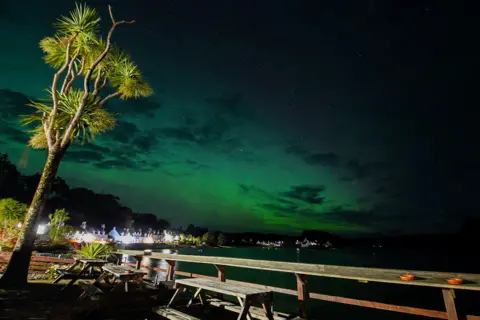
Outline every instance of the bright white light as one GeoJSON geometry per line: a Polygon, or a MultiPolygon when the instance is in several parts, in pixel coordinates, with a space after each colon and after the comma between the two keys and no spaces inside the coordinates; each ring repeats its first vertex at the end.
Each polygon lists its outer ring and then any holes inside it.
{"type": "Polygon", "coordinates": [[[39,225],[37,229],[37,234],[42,235],[45,233],[45,229],[46,229],[45,225],[39,225]]]}
{"type": "Polygon", "coordinates": [[[21,228],[22,227],[22,223],[20,221],[17,225],[17,228],[21,228]]]}
{"type": "Polygon", "coordinates": [[[124,243],[128,244],[133,242],[134,241],[134,237],[129,234],[127,235],[126,235],[118,237],[118,240],[122,242],[123,243],[124,243]]]}
{"type": "Polygon", "coordinates": [[[177,234],[174,238],[175,242],[176,241],[180,240],[180,238],[177,234]]]}
{"type": "Polygon", "coordinates": [[[154,239],[151,237],[146,237],[143,242],[146,243],[150,244],[154,243],[154,239]]]}
{"type": "Polygon", "coordinates": [[[173,236],[165,231],[164,237],[164,241],[166,242],[170,242],[173,241],[173,236]]]}
{"type": "Polygon", "coordinates": [[[88,233],[84,235],[83,234],[82,240],[89,243],[93,242],[95,240],[95,236],[93,234],[89,233],[88,233]]]}

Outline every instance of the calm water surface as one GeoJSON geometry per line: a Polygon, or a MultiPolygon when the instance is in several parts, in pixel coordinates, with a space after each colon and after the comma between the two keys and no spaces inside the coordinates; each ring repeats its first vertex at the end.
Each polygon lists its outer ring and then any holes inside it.
{"type": "MultiPolygon", "coordinates": [[[[212,248],[201,251],[194,249],[184,249],[177,251],[162,250],[166,253],[173,252],[185,254],[256,259],[295,262],[352,266],[460,272],[480,273],[477,254],[458,254],[454,257],[439,250],[427,250],[417,251],[407,250],[394,252],[386,249],[373,249],[369,250],[361,249],[319,250],[302,249],[298,251],[294,248],[269,249],[265,248],[212,248]]],[[[308,287],[311,292],[417,307],[440,310],[444,310],[441,290],[437,289],[385,284],[367,283],[367,284],[349,280],[308,277],[308,287]]],[[[314,319],[387,319],[391,320],[400,319],[421,319],[421,317],[413,316],[334,303],[310,300],[308,307],[309,315],[314,315],[314,319]]],[[[297,288],[294,274],[246,269],[241,268],[227,267],[226,272],[227,279],[237,280],[293,289],[297,288]]],[[[457,307],[467,311],[471,314],[480,315],[480,293],[457,291],[457,307]]],[[[298,305],[295,297],[275,293],[274,306],[276,310],[287,312],[295,312],[298,305]]],[[[208,275],[216,276],[217,272],[214,266],[210,265],[179,262],[176,267],[180,270],[208,275]]],[[[162,268],[167,268],[167,264],[163,261],[153,260],[152,263],[162,268]]]]}

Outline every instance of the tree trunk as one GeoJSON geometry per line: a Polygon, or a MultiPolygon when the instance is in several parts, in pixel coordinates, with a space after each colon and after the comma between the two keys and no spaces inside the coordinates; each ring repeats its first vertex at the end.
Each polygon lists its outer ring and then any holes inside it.
{"type": "Polygon", "coordinates": [[[21,234],[17,240],[16,245],[4,275],[0,279],[0,288],[21,288],[27,286],[28,272],[31,256],[34,246],[34,242],[36,237],[37,223],[50,194],[52,185],[55,179],[59,166],[64,154],[64,150],[53,150],[49,151],[42,175],[22,226],[22,230],[21,234]]]}

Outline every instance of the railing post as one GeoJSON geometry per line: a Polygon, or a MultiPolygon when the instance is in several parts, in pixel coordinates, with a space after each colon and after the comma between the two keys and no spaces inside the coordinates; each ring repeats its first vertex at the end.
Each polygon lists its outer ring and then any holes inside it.
{"type": "Polygon", "coordinates": [[[458,315],[456,309],[454,298],[454,294],[453,289],[442,289],[442,292],[445,305],[446,309],[447,317],[448,320],[459,320],[458,315]]]}
{"type": "Polygon", "coordinates": [[[174,272],[176,261],[172,260],[166,260],[166,261],[168,264],[169,265],[167,273],[167,281],[172,281],[174,276],[174,272]]]}
{"type": "Polygon", "coordinates": [[[226,281],[225,274],[225,266],[221,265],[215,265],[216,269],[217,267],[218,273],[218,280],[222,282],[224,282],[226,281]]]}
{"type": "Polygon", "coordinates": [[[136,269],[140,269],[141,268],[141,264],[143,259],[143,255],[138,255],[134,256],[134,257],[136,261],[136,269]]]}
{"type": "Polygon", "coordinates": [[[119,253],[116,253],[116,252],[112,254],[116,257],[117,261],[117,265],[121,265],[123,261],[122,262],[123,254],[119,253]]]}
{"type": "Polygon", "coordinates": [[[294,274],[296,275],[297,283],[297,296],[299,303],[299,310],[300,316],[306,319],[307,319],[307,312],[306,303],[309,296],[307,289],[307,279],[305,275],[299,274],[294,274]]]}

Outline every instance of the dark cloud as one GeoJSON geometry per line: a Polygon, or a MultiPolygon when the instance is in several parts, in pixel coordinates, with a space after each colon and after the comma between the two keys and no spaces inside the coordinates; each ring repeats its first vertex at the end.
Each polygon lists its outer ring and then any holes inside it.
{"type": "MultiPolygon", "coordinates": [[[[29,139],[29,135],[24,131],[13,126],[5,122],[3,122],[0,127],[0,133],[4,138],[6,140],[10,142],[15,142],[23,144],[27,144],[29,139]]],[[[0,124],[2,120],[0,118],[0,124]]]]}
{"type": "Polygon", "coordinates": [[[228,117],[232,119],[241,120],[253,120],[253,113],[251,108],[247,107],[244,98],[242,94],[237,92],[238,93],[224,94],[217,97],[206,98],[205,102],[212,107],[214,113],[218,116],[220,115],[228,117]]]}
{"type": "Polygon", "coordinates": [[[321,185],[301,185],[299,186],[295,186],[291,187],[289,191],[283,193],[282,195],[287,198],[300,201],[309,204],[314,204],[316,205],[324,203],[325,198],[319,195],[326,190],[325,186],[321,185]]]}
{"type": "Polygon", "coordinates": [[[306,163],[311,165],[328,166],[332,167],[340,165],[341,160],[340,156],[336,154],[331,152],[327,153],[310,152],[306,149],[297,145],[290,145],[285,148],[285,152],[288,154],[294,155],[302,159],[306,163]]]}
{"type": "Polygon", "coordinates": [[[366,204],[370,202],[371,202],[372,199],[369,197],[361,197],[357,198],[357,203],[361,205],[362,204],[366,204]]]}
{"type": "Polygon", "coordinates": [[[211,167],[207,165],[199,163],[199,162],[193,160],[187,159],[185,162],[186,164],[195,170],[200,170],[211,169],[211,167]]]}
{"type": "Polygon", "coordinates": [[[81,163],[90,163],[100,161],[104,160],[106,155],[102,154],[104,153],[94,151],[86,150],[69,150],[65,155],[65,161],[81,163]]]}
{"type": "Polygon", "coordinates": [[[382,186],[380,186],[378,187],[374,190],[375,195],[376,194],[384,194],[387,190],[387,188],[382,186]]]}
{"type": "Polygon", "coordinates": [[[101,169],[115,169],[119,170],[128,169],[136,171],[150,171],[159,168],[161,165],[161,163],[156,161],[138,160],[125,157],[116,157],[118,158],[100,161],[94,163],[94,167],[101,169]]]}
{"type": "Polygon", "coordinates": [[[146,99],[136,99],[125,101],[121,100],[117,100],[113,103],[111,107],[112,111],[127,115],[131,117],[139,116],[154,117],[156,116],[156,111],[162,108],[162,104],[150,98],[146,99]]]}
{"type": "Polygon", "coordinates": [[[183,125],[175,127],[169,127],[159,128],[156,130],[161,137],[177,141],[215,150],[215,152],[225,154],[233,159],[245,161],[255,161],[253,153],[243,149],[244,143],[241,137],[232,134],[232,130],[235,126],[226,118],[221,116],[215,116],[201,122],[190,118],[187,119],[192,125],[183,125]]]}
{"type": "Polygon", "coordinates": [[[112,139],[121,143],[130,143],[135,135],[140,132],[140,131],[137,126],[133,123],[125,121],[119,121],[118,120],[115,129],[108,133],[107,134],[106,136],[111,138],[112,139]]]}
{"type": "Polygon", "coordinates": [[[187,127],[168,127],[166,128],[162,128],[158,129],[159,132],[163,137],[173,139],[190,142],[195,143],[197,139],[191,128],[187,127]]]}
{"type": "Polygon", "coordinates": [[[142,133],[134,138],[132,142],[134,149],[138,150],[140,152],[147,154],[149,154],[153,148],[157,145],[158,141],[156,136],[152,133],[142,133]]]}
{"type": "Polygon", "coordinates": [[[12,91],[7,89],[0,89],[0,115],[3,119],[8,118],[15,118],[23,114],[28,114],[34,110],[26,105],[31,102],[30,101],[29,97],[19,92],[12,91]]]}
{"type": "Polygon", "coordinates": [[[312,165],[329,166],[336,166],[338,165],[340,161],[340,157],[336,154],[329,152],[331,153],[314,153],[306,155],[303,158],[305,162],[312,165]]]}
{"type": "Polygon", "coordinates": [[[318,210],[313,206],[322,205],[325,199],[320,193],[325,191],[325,187],[321,185],[305,185],[291,186],[288,191],[274,193],[270,193],[253,185],[238,184],[241,193],[256,200],[258,202],[256,207],[271,211],[278,216],[294,216],[313,217],[318,214],[318,210]]]}
{"type": "Polygon", "coordinates": [[[112,137],[106,139],[108,147],[98,144],[101,142],[88,143],[81,145],[73,145],[65,156],[65,161],[87,164],[100,169],[129,169],[137,171],[149,171],[161,166],[160,162],[143,160],[143,156],[147,154],[156,141],[155,139],[146,137],[142,132],[141,135],[136,137],[132,137],[133,141],[126,148],[124,143],[118,144],[112,137]]]}
{"type": "Polygon", "coordinates": [[[351,160],[345,165],[346,169],[350,172],[351,177],[357,180],[361,180],[366,178],[377,177],[381,177],[389,174],[391,169],[392,169],[392,165],[388,163],[379,161],[375,162],[366,162],[362,163],[361,161],[354,159],[356,160],[351,160]]]}

